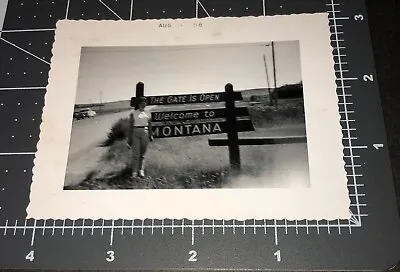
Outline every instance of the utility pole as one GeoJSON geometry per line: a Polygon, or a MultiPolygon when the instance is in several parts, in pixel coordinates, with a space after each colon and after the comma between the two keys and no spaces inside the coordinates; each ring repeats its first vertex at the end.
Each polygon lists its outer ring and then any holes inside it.
{"type": "Polygon", "coordinates": [[[100,101],[99,108],[99,112],[102,112],[103,102],[102,95],[103,97],[103,92],[104,91],[100,90],[100,101]]]}
{"type": "Polygon", "coordinates": [[[277,103],[278,96],[276,82],[276,72],[275,55],[275,46],[273,41],[272,43],[272,49],[273,65],[274,82],[274,85],[273,98],[276,108],[278,105],[278,101],[277,103]]]}
{"type": "Polygon", "coordinates": [[[266,61],[266,57],[264,53],[263,55],[264,65],[266,74],[267,84],[268,93],[270,101],[270,105],[272,103],[271,96],[271,89],[269,79],[268,70],[266,61]]]}

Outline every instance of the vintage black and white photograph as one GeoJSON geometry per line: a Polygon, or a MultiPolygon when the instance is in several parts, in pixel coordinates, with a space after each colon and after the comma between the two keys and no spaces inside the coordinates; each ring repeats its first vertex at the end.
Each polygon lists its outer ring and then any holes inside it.
{"type": "Polygon", "coordinates": [[[100,47],[82,48],[79,69],[79,74],[64,189],[94,190],[107,189],[176,189],[309,187],[309,176],[300,51],[299,41],[272,41],[267,43],[190,46],[140,47],[100,47]]]}
{"type": "Polygon", "coordinates": [[[104,219],[128,218],[249,219],[333,219],[349,217],[349,203],[337,90],[328,13],[279,16],[158,20],[108,21],[60,20],[57,24],[38,144],[35,156],[28,214],[29,218],[75,219],[79,218],[104,219]]]}

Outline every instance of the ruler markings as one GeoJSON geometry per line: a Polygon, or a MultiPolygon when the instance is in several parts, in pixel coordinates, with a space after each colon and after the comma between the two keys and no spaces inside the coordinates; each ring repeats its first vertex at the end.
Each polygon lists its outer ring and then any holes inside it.
{"type": "Polygon", "coordinates": [[[32,231],[31,246],[33,246],[34,242],[35,235],[36,229],[36,218],[34,221],[34,225],[32,231]]]}
{"type": "Polygon", "coordinates": [[[15,221],[15,222],[13,235],[15,236],[16,234],[18,222],[17,218],[15,221]]]}
{"type": "MultiPolygon", "coordinates": [[[[365,194],[358,194],[359,197],[365,197],[365,194]]],[[[349,196],[357,196],[354,194],[349,194],[349,196]]]]}
{"type": "Polygon", "coordinates": [[[263,0],[262,2],[263,6],[263,16],[266,16],[266,5],[265,1],[267,0],[263,0]]]}
{"type": "Polygon", "coordinates": [[[327,221],[327,226],[328,234],[331,234],[330,229],[331,225],[330,227],[329,221],[327,221]]]}
{"type": "Polygon", "coordinates": [[[308,236],[309,233],[309,229],[308,220],[305,220],[306,226],[306,232],[308,236]]]}
{"type": "Polygon", "coordinates": [[[275,240],[275,245],[278,245],[278,233],[276,221],[274,218],[274,226],[275,240]]]}
{"type": "Polygon", "coordinates": [[[194,220],[192,220],[192,223],[191,232],[192,230],[191,235],[191,241],[192,247],[195,243],[195,231],[194,224],[194,220]]]}
{"type": "Polygon", "coordinates": [[[62,233],[61,231],[62,236],[64,236],[65,228],[65,220],[61,220],[63,221],[62,228],[62,233]]]}
{"type": "Polygon", "coordinates": [[[351,223],[350,220],[347,220],[348,222],[349,234],[352,234],[352,227],[351,229],[352,225],[351,223]]]}
{"type": "Polygon", "coordinates": [[[25,218],[24,223],[23,232],[23,236],[25,236],[26,230],[26,225],[27,221],[25,218]]]}
{"type": "Polygon", "coordinates": [[[35,155],[35,152],[7,152],[5,153],[0,153],[0,156],[5,156],[20,155],[35,155]]]}
{"type": "Polygon", "coordinates": [[[267,224],[266,219],[263,220],[264,234],[267,235],[267,224]]]}
{"type": "MultiPolygon", "coordinates": [[[[345,20],[349,20],[349,17],[338,17],[334,18],[329,18],[330,21],[345,20]]],[[[336,12],[331,13],[334,15],[335,13],[336,12]]]]}
{"type": "Polygon", "coordinates": [[[141,235],[145,234],[144,233],[144,220],[141,220],[142,224],[141,225],[141,235]]]}
{"type": "MultiPolygon", "coordinates": [[[[333,19],[333,23],[335,27],[336,44],[337,48],[339,45],[339,41],[337,32],[338,32],[336,25],[337,20],[341,18],[340,17],[338,18],[336,17],[335,12],[332,13],[333,19]]],[[[348,139],[348,142],[350,149],[351,162],[354,166],[354,159],[352,158],[353,152],[351,147],[352,145],[352,141],[348,139]]],[[[358,191],[358,189],[356,185],[355,188],[354,186],[355,190],[356,197],[355,197],[357,205],[359,204],[358,195],[357,197],[358,191]]],[[[342,68],[342,58],[339,56],[338,58],[340,71],[342,68]]],[[[345,85],[343,79],[341,80],[342,92],[344,95],[345,91],[345,90],[343,86],[345,85]]],[[[332,11],[335,11],[335,9],[334,0],[331,0],[332,6],[332,11]]],[[[360,214],[360,209],[358,205],[357,208],[357,214],[360,214]]],[[[353,182],[356,183],[356,176],[354,175],[353,178],[353,182]]],[[[347,106],[348,105],[344,104],[345,110],[345,112],[347,111],[347,106]]],[[[356,174],[355,173],[355,168],[353,167],[352,170],[353,174],[356,174]]],[[[347,128],[349,128],[350,127],[349,122],[347,122],[347,128]]],[[[340,56],[340,49],[336,50],[340,56]]],[[[345,104],[346,102],[346,97],[343,97],[344,101],[345,104]]],[[[345,113],[346,117],[347,121],[348,119],[348,115],[345,113]]],[[[358,221],[361,222],[361,218],[359,216],[358,221]]],[[[340,72],[342,78],[343,78],[343,74],[344,73],[340,72]]],[[[348,131],[348,135],[350,136],[350,131],[348,131]]],[[[343,18],[350,18],[348,17],[341,17],[343,18]]]]}
{"type": "Polygon", "coordinates": [[[52,236],[54,236],[55,232],[55,226],[56,220],[53,220],[52,231],[52,236]]]}
{"type": "Polygon", "coordinates": [[[337,222],[338,226],[338,234],[341,235],[341,230],[340,221],[338,218],[337,222]]]}
{"type": "Polygon", "coordinates": [[[1,34],[1,32],[6,33],[14,33],[31,32],[41,32],[50,31],[54,31],[57,29],[53,28],[48,28],[42,29],[38,28],[36,29],[20,29],[8,30],[4,30],[0,31],[1,34]]]}
{"type": "MultiPolygon", "coordinates": [[[[268,227],[271,227],[271,225],[267,225],[265,218],[264,220],[264,224],[260,225],[256,225],[256,221],[254,218],[253,222],[254,234],[256,234],[256,228],[262,226],[265,230],[265,235],[268,227]]],[[[284,226],[285,228],[285,232],[287,235],[288,226],[285,218],[285,225],[277,225],[274,219],[275,224],[272,226],[275,230],[275,236],[277,237],[277,228],[284,226]]],[[[203,235],[206,227],[211,227],[213,228],[213,235],[214,233],[214,227],[220,227],[220,225],[214,226],[214,219],[212,226],[208,224],[206,225],[203,218],[201,227],[203,235]]],[[[194,240],[194,229],[197,227],[192,219],[191,229],[192,227],[192,241],[194,240]]],[[[346,226],[346,224],[341,224],[338,219],[337,225],[339,230],[339,235],[341,231],[339,226],[346,226]]],[[[357,137],[348,137],[343,139],[350,141],[357,139],[357,137]]],[[[304,227],[304,225],[299,225],[296,219],[296,231],[298,234],[298,227],[304,227]]],[[[305,224],[307,231],[307,235],[309,232],[308,227],[313,225],[309,225],[307,219],[305,224]]],[[[361,194],[355,193],[357,194],[349,194],[357,197],[364,196],[366,194],[361,194]]],[[[358,78],[343,78],[340,80],[358,80],[358,78]]],[[[345,114],[354,113],[354,111],[345,111],[340,113],[345,114]]],[[[46,225],[46,221],[45,219],[43,229],[43,235],[46,228],[48,228],[46,225]]],[[[154,224],[154,220],[153,218],[151,229],[153,235],[154,224]]],[[[125,227],[123,222],[121,229],[121,233],[122,235],[125,227]]],[[[319,235],[319,228],[320,226],[317,219],[316,224],[319,235]]],[[[243,224],[244,234],[245,234],[246,223],[244,220],[243,224]]],[[[355,206],[359,207],[364,205],[362,204],[353,204],[350,206],[355,206]]],[[[132,235],[134,230],[134,220],[132,220],[132,235]]],[[[83,231],[86,226],[83,220],[82,231],[83,236],[83,231]]],[[[172,235],[174,230],[173,223],[172,219],[172,226],[167,227],[171,227],[172,235]]],[[[366,146],[360,147],[351,147],[351,146],[347,148],[367,148],[366,146]]],[[[348,226],[351,233],[351,229],[352,223],[351,225],[350,220],[348,226]]],[[[54,236],[55,221],[53,221],[53,234],[54,236]]],[[[14,236],[17,228],[17,222],[15,223],[14,236]]],[[[349,158],[355,158],[361,156],[346,156],[349,158]]],[[[73,234],[74,226],[74,222],[73,220],[72,229],[72,236],[73,234]]],[[[358,184],[353,186],[356,188],[363,185],[358,184]]],[[[184,221],[182,221],[182,235],[184,231],[183,228],[184,221]]],[[[329,233],[329,226],[334,226],[334,225],[327,223],[328,229],[329,233]]],[[[162,234],[163,232],[164,224],[162,219],[162,234]]],[[[142,220],[142,236],[143,232],[144,225],[142,220]]],[[[358,212],[357,216],[367,216],[361,214],[358,212]]],[[[353,167],[361,167],[361,165],[353,165],[353,167]]],[[[344,57],[347,55],[338,55],[338,57],[344,57]]],[[[114,227],[114,221],[112,221],[112,230],[114,227]]],[[[33,229],[34,231],[36,227],[36,220],[33,229]]],[[[348,120],[348,122],[355,122],[355,120],[348,120]]],[[[107,226],[102,226],[102,233],[104,228],[107,226]]],[[[345,94],[344,97],[352,95],[345,94]]],[[[345,167],[352,167],[352,165],[348,165],[345,167]]],[[[25,222],[25,226],[24,233],[26,228],[26,219],[25,222]]],[[[235,228],[235,221],[233,224],[233,228],[235,228]]],[[[222,227],[224,228],[226,225],[223,223],[222,227]]],[[[63,228],[64,230],[65,221],[63,223],[63,228]]],[[[346,86],[342,86],[341,88],[346,88],[346,86]]],[[[334,11],[333,14],[336,12],[341,12],[339,11],[334,11]]],[[[335,18],[339,20],[343,18],[335,18]]],[[[5,231],[7,231],[7,227],[5,227],[5,231]]],[[[93,228],[92,226],[92,236],[93,234],[93,228]]],[[[35,152],[30,153],[35,155],[35,152]]],[[[334,4],[335,6],[340,4],[334,4]]],[[[337,28],[340,25],[336,25],[337,28]]],[[[339,35],[339,32],[335,33],[339,35]]],[[[344,73],[344,70],[340,71],[344,73]]],[[[71,228],[68,225],[67,228],[71,228]]],[[[192,242],[192,246],[195,243],[192,242]]],[[[277,238],[276,239],[276,245],[277,243],[277,238]]],[[[263,0],[264,5],[265,1],[263,0]]],[[[19,155],[22,153],[18,153],[19,155]]],[[[94,220],[93,225],[94,227],[94,220]]],[[[111,244],[112,246],[112,239],[111,244]]],[[[347,87],[350,88],[350,86],[347,87]]],[[[103,222],[104,225],[104,219],[103,222]]],[[[7,224],[7,219],[6,224],[7,224]]]]}
{"type": "Polygon", "coordinates": [[[2,235],[6,236],[7,232],[8,224],[8,220],[7,218],[4,228],[4,234],[2,235]]]}
{"type": "Polygon", "coordinates": [[[81,230],[81,236],[85,235],[84,234],[85,224],[85,219],[83,219],[81,230]]]}
{"type": "Polygon", "coordinates": [[[68,0],[67,3],[66,11],[65,18],[66,20],[68,17],[69,10],[70,4],[70,0],[68,0]]]}
{"type": "Polygon", "coordinates": [[[246,223],[247,222],[243,221],[243,234],[246,234],[246,223]]]}
{"type": "Polygon", "coordinates": [[[235,234],[236,229],[235,226],[235,220],[233,220],[233,225],[232,232],[234,236],[235,234]]]}
{"type": "Polygon", "coordinates": [[[114,220],[111,220],[111,224],[110,237],[110,246],[114,245],[113,244],[114,230],[114,220]]]}
{"type": "Polygon", "coordinates": [[[287,235],[288,234],[288,230],[287,219],[284,219],[285,225],[285,234],[287,235]]]}
{"type": "Polygon", "coordinates": [[[132,20],[133,10],[134,0],[131,0],[130,11],[130,20],[132,20]]]}
{"type": "Polygon", "coordinates": [[[44,219],[44,222],[42,230],[42,236],[46,235],[45,234],[46,225],[47,219],[44,219]]]}
{"type": "MultiPolygon", "coordinates": [[[[285,223],[281,224],[267,224],[269,223],[263,224],[259,223],[253,224],[247,224],[244,226],[252,228],[254,227],[259,228],[265,228],[263,227],[272,228],[276,227],[281,228],[302,228],[307,226],[312,227],[316,226],[316,224],[305,223],[300,225],[297,220],[293,220],[293,223],[297,221],[297,225],[293,225],[285,223]]],[[[0,227],[0,229],[15,229],[13,228],[20,229],[24,229],[24,226],[16,226],[4,225],[0,227]]],[[[215,224],[214,227],[219,228],[225,227],[226,228],[233,228],[233,224],[215,224]]],[[[183,228],[202,228],[202,225],[183,224],[183,228]]],[[[66,227],[59,226],[55,226],[55,229],[72,229],[72,226],[64,226],[66,227]]],[[[43,228],[43,226],[26,226],[26,229],[43,228]]],[[[108,230],[113,228],[115,231],[115,223],[114,226],[110,225],[111,226],[105,226],[103,229],[108,230]]],[[[338,226],[334,222],[337,220],[332,220],[329,226],[338,226]]],[[[205,224],[204,228],[211,228],[214,226],[211,224],[205,224]]],[[[361,217],[365,217],[369,215],[367,214],[359,213],[361,217]]],[[[91,229],[91,226],[87,225],[83,227],[86,229],[91,229]]],[[[46,226],[45,229],[52,229],[52,226],[46,226]]],[[[328,225],[318,224],[321,228],[328,225]]],[[[95,226],[95,229],[99,229],[103,227],[100,226],[95,226]]],[[[161,226],[155,226],[156,229],[161,229],[161,226]]],[[[172,226],[163,226],[166,228],[172,228],[172,226]]],[[[361,202],[361,206],[368,205],[361,202]]],[[[135,226],[135,228],[141,228],[141,226],[135,226]]],[[[146,226],[144,228],[149,228],[152,226],[146,226]]],[[[238,227],[239,225],[235,224],[235,227],[238,227]]],[[[343,223],[341,226],[345,226],[343,223]]],[[[130,229],[131,227],[126,226],[130,229]]],[[[245,225],[240,225],[242,227],[245,225]]]]}

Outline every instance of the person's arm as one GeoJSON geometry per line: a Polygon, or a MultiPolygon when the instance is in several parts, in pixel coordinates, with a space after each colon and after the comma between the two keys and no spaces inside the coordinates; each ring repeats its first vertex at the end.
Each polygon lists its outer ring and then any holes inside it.
{"type": "Polygon", "coordinates": [[[127,141],[129,146],[132,146],[132,142],[133,130],[134,122],[133,113],[130,113],[129,118],[129,122],[128,137],[128,141],[127,141]]]}

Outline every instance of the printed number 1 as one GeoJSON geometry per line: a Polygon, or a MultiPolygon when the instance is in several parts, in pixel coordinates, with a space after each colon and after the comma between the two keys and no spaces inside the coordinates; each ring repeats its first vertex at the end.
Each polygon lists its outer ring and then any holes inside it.
{"type": "Polygon", "coordinates": [[[280,250],[278,250],[274,253],[274,257],[275,255],[277,259],[277,262],[281,262],[281,257],[280,250]]]}
{"type": "Polygon", "coordinates": [[[31,263],[34,259],[34,250],[32,250],[26,255],[25,259],[30,261],[31,263]]]}

